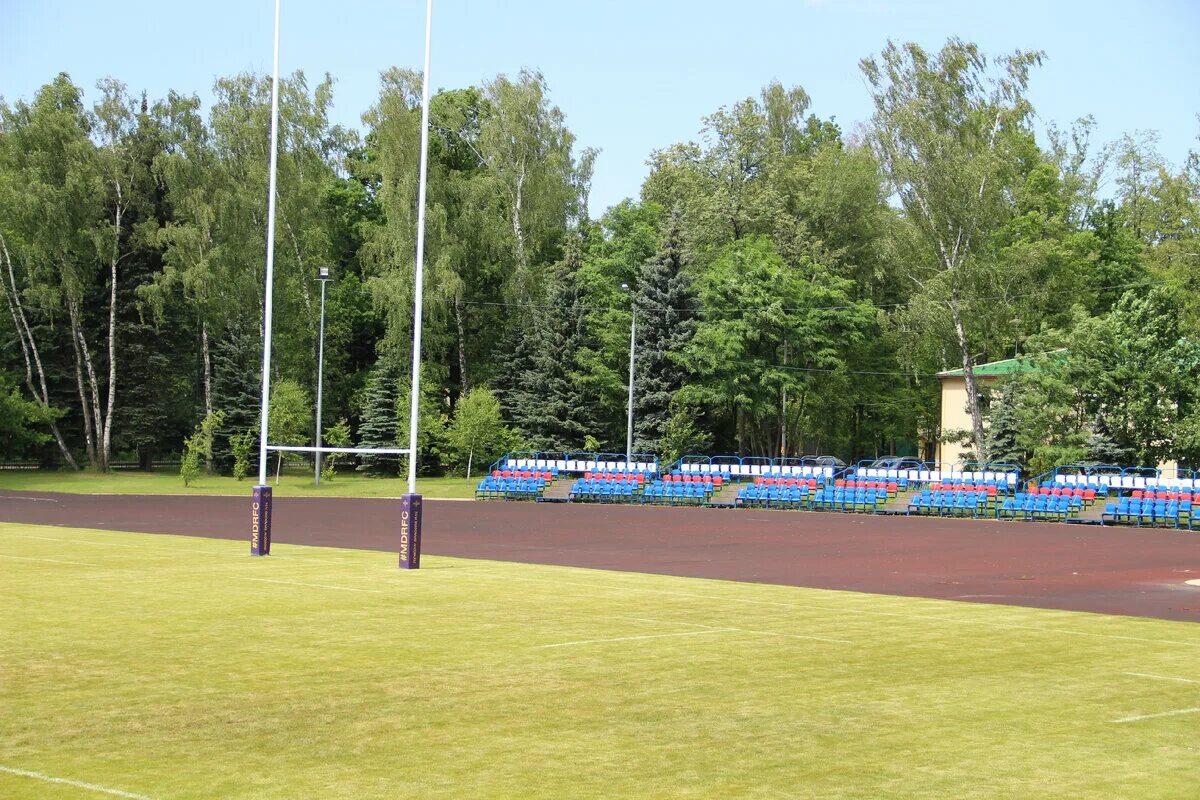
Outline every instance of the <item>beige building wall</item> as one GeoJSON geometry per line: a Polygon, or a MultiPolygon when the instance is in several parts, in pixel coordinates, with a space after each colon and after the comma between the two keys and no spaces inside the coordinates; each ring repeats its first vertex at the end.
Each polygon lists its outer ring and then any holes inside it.
{"type": "MultiPolygon", "coordinates": [[[[968,409],[965,379],[957,376],[940,377],[941,388],[940,429],[943,435],[949,431],[970,431],[972,427],[971,419],[968,409]]],[[[936,450],[938,463],[949,465],[959,463],[965,453],[970,451],[970,444],[948,443],[939,442],[936,450]]],[[[989,377],[976,376],[977,385],[985,385],[993,379],[989,377]]]]}

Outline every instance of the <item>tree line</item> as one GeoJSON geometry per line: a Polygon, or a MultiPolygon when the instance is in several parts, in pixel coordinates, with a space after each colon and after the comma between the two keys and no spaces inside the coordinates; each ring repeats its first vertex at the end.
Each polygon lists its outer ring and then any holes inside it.
{"type": "MultiPolygon", "coordinates": [[[[1200,154],[1172,166],[1146,131],[1097,145],[1090,117],[1036,136],[1028,89],[1044,56],[1036,51],[991,57],[955,38],[935,52],[892,43],[860,65],[875,107],[871,121],[849,131],[813,112],[805,89],[776,83],[703,119],[696,139],[656,150],[640,194],[593,218],[586,204],[596,151],[578,144],[542,75],[529,70],[432,97],[420,456],[424,473],[466,470],[514,449],[623,452],[631,315],[636,324],[635,450],[671,459],[690,452],[840,456],[847,461],[896,453],[930,457],[938,440],[962,439],[980,460],[1016,460],[1034,470],[1079,460],[1200,463],[1200,154]],[[971,430],[940,431],[938,371],[965,370],[971,430]],[[1029,365],[992,390],[975,380],[974,365],[1017,355],[1029,365]]],[[[255,467],[262,333],[270,84],[265,76],[244,74],[216,80],[207,110],[197,96],[173,92],[154,101],[109,78],[88,93],[61,73],[28,100],[0,101],[0,280],[8,313],[0,320],[0,456],[79,468],[189,453],[215,470],[245,475],[255,467]]],[[[272,420],[279,443],[312,442],[320,266],[333,267],[327,307],[323,428],[344,444],[405,446],[420,127],[420,74],[392,68],[358,132],[331,122],[334,81],[294,74],[281,81],[272,420]]],[[[396,472],[399,459],[373,455],[357,465],[372,474],[396,472]]]]}

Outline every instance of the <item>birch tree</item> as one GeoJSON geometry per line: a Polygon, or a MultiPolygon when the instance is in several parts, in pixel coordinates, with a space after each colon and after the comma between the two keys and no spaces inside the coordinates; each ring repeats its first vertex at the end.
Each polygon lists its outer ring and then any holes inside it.
{"type": "MultiPolygon", "coordinates": [[[[49,404],[44,362],[41,357],[51,344],[47,340],[39,344],[37,336],[54,336],[53,325],[30,325],[31,314],[51,322],[66,312],[68,323],[67,334],[74,358],[75,387],[82,417],[86,453],[91,466],[102,467],[100,442],[103,436],[96,369],[84,331],[83,304],[94,284],[96,261],[94,234],[104,223],[104,186],[91,138],[92,119],[83,105],[81,91],[62,73],[37,93],[32,103],[4,108],[5,158],[3,202],[4,226],[20,245],[20,274],[14,267],[12,249],[4,248],[10,309],[20,334],[23,355],[32,366],[29,391],[42,403],[49,404]]],[[[68,463],[76,466],[61,436],[56,437],[68,463]]]]}
{"type": "Polygon", "coordinates": [[[889,43],[879,58],[864,59],[860,66],[871,88],[875,106],[873,142],[889,185],[929,250],[928,259],[907,266],[908,275],[918,286],[918,294],[935,301],[949,314],[964,373],[974,444],[978,452],[985,442],[979,392],[974,372],[974,353],[967,323],[972,296],[987,284],[979,276],[988,265],[988,237],[1009,218],[1010,190],[1019,170],[1016,156],[1032,109],[1025,96],[1031,69],[1042,62],[1042,52],[1022,51],[989,60],[975,45],[951,38],[938,54],[930,54],[912,42],[901,46],[889,43]]]}

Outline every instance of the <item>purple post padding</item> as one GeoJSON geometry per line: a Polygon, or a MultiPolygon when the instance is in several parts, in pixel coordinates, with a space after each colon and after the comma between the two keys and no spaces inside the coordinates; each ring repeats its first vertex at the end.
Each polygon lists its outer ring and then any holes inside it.
{"type": "Polygon", "coordinates": [[[271,539],[272,488],[268,486],[255,486],[252,493],[251,524],[251,556],[265,556],[270,554],[271,539]]]}
{"type": "Polygon", "coordinates": [[[399,560],[399,566],[403,569],[419,569],[420,565],[422,509],[422,499],[420,494],[406,494],[401,497],[399,560]]]}

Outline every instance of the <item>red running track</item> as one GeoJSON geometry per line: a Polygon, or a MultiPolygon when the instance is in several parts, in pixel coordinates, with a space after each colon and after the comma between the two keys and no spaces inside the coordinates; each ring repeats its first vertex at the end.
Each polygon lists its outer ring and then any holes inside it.
{"type": "MultiPolygon", "coordinates": [[[[710,578],[1195,621],[1200,621],[1200,587],[1187,586],[1185,580],[1200,579],[1200,533],[1075,525],[747,510],[686,509],[609,505],[457,502],[426,500],[423,547],[426,554],[710,578]]],[[[85,495],[0,492],[0,521],[249,540],[249,497],[85,495]]],[[[393,551],[397,547],[398,501],[380,499],[282,498],[274,500],[274,542],[393,551]]]]}

